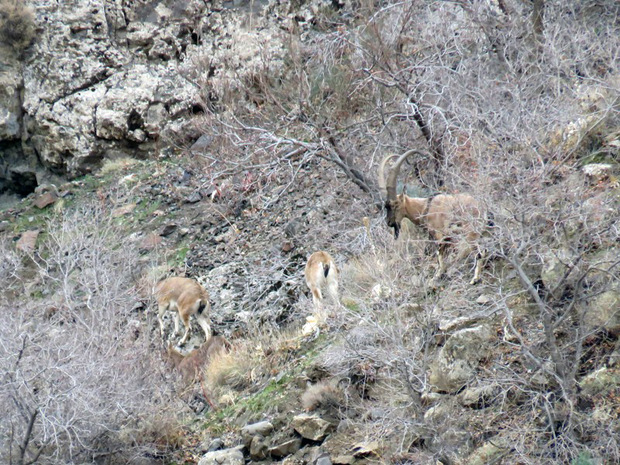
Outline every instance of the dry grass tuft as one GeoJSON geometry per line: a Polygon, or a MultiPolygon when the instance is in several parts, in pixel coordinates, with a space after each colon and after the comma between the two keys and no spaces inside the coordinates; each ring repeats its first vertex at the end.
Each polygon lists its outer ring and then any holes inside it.
{"type": "Polygon", "coordinates": [[[233,393],[249,389],[253,386],[259,386],[276,374],[285,371],[290,360],[289,353],[297,347],[290,341],[296,341],[295,336],[286,330],[265,334],[255,335],[250,339],[241,339],[231,340],[231,350],[214,354],[204,372],[205,381],[208,389],[219,402],[229,404],[235,402],[233,393]]]}
{"type": "Polygon", "coordinates": [[[308,387],[301,397],[302,407],[307,411],[311,411],[319,409],[327,409],[325,410],[339,409],[343,404],[343,398],[342,391],[336,387],[329,381],[322,381],[308,387]]]}
{"type": "Polygon", "coordinates": [[[103,163],[100,172],[103,175],[105,175],[124,170],[133,166],[140,162],[137,160],[130,157],[121,157],[123,158],[110,159],[106,159],[103,163]]]}

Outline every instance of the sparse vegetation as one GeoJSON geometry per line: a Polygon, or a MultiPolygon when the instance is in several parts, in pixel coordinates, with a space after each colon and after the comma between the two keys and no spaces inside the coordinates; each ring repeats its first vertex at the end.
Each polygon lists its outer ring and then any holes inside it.
{"type": "MultiPolygon", "coordinates": [[[[121,438],[140,434],[141,419],[159,410],[162,401],[174,402],[165,386],[151,381],[159,376],[159,358],[151,350],[149,333],[130,313],[136,298],[133,293],[138,261],[136,250],[128,243],[118,241],[119,230],[110,217],[97,207],[91,206],[50,219],[46,226],[47,236],[41,248],[46,254],[34,254],[29,258],[35,264],[41,284],[31,289],[41,290],[40,298],[34,302],[19,295],[19,280],[15,284],[18,297],[12,301],[2,300],[3,325],[0,329],[3,367],[3,387],[0,391],[0,403],[5,414],[2,424],[2,456],[5,463],[59,463],[89,456],[102,443],[120,445],[127,454],[136,444],[132,442],[123,443],[121,438]]],[[[18,269],[10,273],[19,279],[18,269]]]]}
{"type": "MultiPolygon", "coordinates": [[[[9,316],[0,331],[4,375],[0,398],[9,418],[0,434],[3,453],[14,461],[91,460],[95,450],[120,448],[169,458],[177,448],[190,447],[189,429],[205,444],[215,437],[236,446],[242,424],[268,419],[290,435],[290,416],[306,410],[340,425],[323,444],[303,443],[307,449],[352,454],[342,459],[399,463],[608,464],[620,462],[618,393],[620,272],[618,208],[620,40],[617,2],[502,2],[271,2],[259,28],[239,19],[227,30],[211,16],[214,38],[188,46],[182,72],[202,89],[206,112],[197,111],[196,124],[210,141],[169,161],[118,160],[104,163],[101,173],[78,180],[70,188],[94,202],[73,214],[77,202],[65,205],[63,216],[50,209],[32,216],[28,199],[9,229],[15,236],[33,223],[45,231],[37,251],[24,259],[8,241],[0,243],[0,277],[8,284],[0,310],[9,316]],[[204,384],[194,386],[195,397],[208,396],[217,409],[204,406],[184,428],[191,401],[175,399],[167,372],[161,370],[161,342],[135,293],[140,278],[145,302],[155,279],[173,272],[199,279],[213,296],[213,327],[232,342],[232,351],[216,355],[204,369],[204,384]],[[436,245],[425,230],[404,219],[397,241],[386,227],[374,173],[382,157],[412,148],[420,152],[402,167],[403,191],[430,198],[436,193],[470,193],[490,211],[489,231],[479,241],[490,257],[477,286],[469,285],[473,262],[448,254],[447,276],[430,283],[437,270],[436,245]],[[311,251],[331,250],[340,273],[341,306],[326,306],[326,325],[303,325],[313,306],[304,289],[303,267],[311,251]],[[66,408],[67,416],[47,413],[49,405],[66,408]],[[584,169],[596,162],[609,164],[602,171],[584,169]]],[[[310,461],[309,454],[286,460],[310,461]]]]}

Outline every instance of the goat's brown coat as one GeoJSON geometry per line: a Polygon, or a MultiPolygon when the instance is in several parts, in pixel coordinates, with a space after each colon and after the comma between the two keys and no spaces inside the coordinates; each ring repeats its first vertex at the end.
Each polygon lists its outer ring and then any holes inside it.
{"type": "Polygon", "coordinates": [[[178,277],[172,277],[160,281],[155,287],[154,291],[158,305],[158,319],[160,326],[160,332],[163,338],[164,330],[164,326],[162,318],[164,314],[167,310],[176,311],[174,316],[175,330],[174,334],[177,335],[179,323],[179,316],[185,325],[186,331],[179,344],[184,344],[189,336],[191,329],[190,316],[195,314],[199,324],[204,331],[207,342],[211,335],[211,331],[208,315],[210,311],[209,297],[207,291],[196,281],[190,278],[178,277]]]}
{"type": "MultiPolygon", "coordinates": [[[[460,249],[458,260],[463,259],[476,248],[476,244],[486,226],[486,212],[481,203],[469,194],[460,194],[450,195],[442,194],[427,198],[410,197],[404,194],[396,195],[396,181],[401,165],[407,157],[417,151],[411,150],[399,157],[392,167],[386,181],[384,177],[384,172],[387,161],[395,156],[387,156],[381,163],[379,169],[379,184],[385,199],[388,226],[393,227],[396,239],[399,234],[401,221],[406,218],[427,230],[431,238],[439,244],[438,257],[439,265],[437,270],[436,277],[442,276],[446,270],[445,256],[448,248],[454,244],[460,249]]],[[[473,284],[479,281],[483,263],[481,251],[478,251],[474,276],[471,282],[473,284]]]]}
{"type": "Polygon", "coordinates": [[[178,370],[184,382],[188,383],[193,382],[199,379],[208,362],[218,353],[226,349],[230,349],[230,344],[223,336],[213,336],[199,348],[194,350],[187,355],[183,355],[178,351],[169,343],[167,350],[168,357],[174,368],[178,370]]]}
{"type": "Polygon", "coordinates": [[[305,268],[305,278],[308,286],[312,293],[314,305],[317,310],[322,307],[323,297],[321,289],[327,286],[327,292],[334,304],[338,304],[338,272],[334,260],[328,252],[324,251],[316,251],[309,258],[305,268]]]}

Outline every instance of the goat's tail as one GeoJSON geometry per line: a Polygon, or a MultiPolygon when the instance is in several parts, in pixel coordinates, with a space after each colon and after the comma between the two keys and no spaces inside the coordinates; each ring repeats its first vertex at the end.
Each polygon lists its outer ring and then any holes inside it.
{"type": "Polygon", "coordinates": [[[204,299],[201,299],[200,302],[197,312],[200,316],[202,314],[207,305],[207,301],[206,303],[204,299]]]}
{"type": "Polygon", "coordinates": [[[329,273],[330,269],[330,267],[331,263],[329,262],[325,263],[323,263],[323,268],[324,276],[326,279],[329,273]]]}

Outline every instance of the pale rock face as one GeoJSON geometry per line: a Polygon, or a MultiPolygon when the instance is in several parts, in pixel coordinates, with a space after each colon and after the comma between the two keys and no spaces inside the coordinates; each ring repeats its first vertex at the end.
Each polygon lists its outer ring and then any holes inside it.
{"type": "Polygon", "coordinates": [[[176,61],[182,48],[182,41],[190,40],[181,33],[182,25],[193,21],[186,13],[198,14],[202,4],[190,0],[183,9],[172,10],[155,4],[127,4],[121,0],[92,0],[70,1],[51,4],[48,0],[33,0],[32,5],[36,13],[38,36],[24,58],[23,68],[9,67],[9,71],[0,74],[0,117],[0,140],[22,138],[25,155],[37,159],[47,168],[59,173],[74,175],[87,171],[108,155],[148,156],[162,134],[177,134],[189,119],[192,107],[199,105],[199,89],[180,75],[176,61]],[[23,96],[20,103],[19,94],[23,78],[23,96]]]}
{"type": "Polygon", "coordinates": [[[8,60],[8,66],[0,68],[0,140],[10,140],[19,139],[21,132],[21,113],[20,98],[19,94],[21,86],[21,68],[16,59],[11,60],[10,56],[10,52],[7,48],[0,45],[0,54],[8,60]]]}

